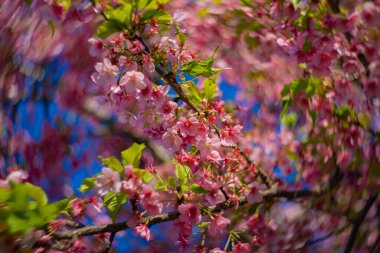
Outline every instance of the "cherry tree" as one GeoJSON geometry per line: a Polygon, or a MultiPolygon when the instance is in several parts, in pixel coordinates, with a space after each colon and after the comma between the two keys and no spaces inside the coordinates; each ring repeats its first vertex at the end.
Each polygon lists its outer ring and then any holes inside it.
{"type": "Polygon", "coordinates": [[[380,176],[380,1],[282,0],[267,1],[219,0],[192,1],[188,0],[4,0],[0,5],[0,113],[0,252],[114,252],[123,243],[131,244],[134,252],[374,252],[380,251],[380,203],[378,198],[380,176]],[[27,115],[29,125],[40,113],[45,115],[38,137],[34,138],[23,119],[27,115]],[[79,190],[74,188],[77,172],[84,170],[91,174],[82,180],[79,190]],[[233,101],[226,99],[227,85],[238,93],[233,101]],[[95,163],[102,166],[96,171],[89,169],[95,163]],[[136,240],[147,241],[133,246],[136,240]]]}

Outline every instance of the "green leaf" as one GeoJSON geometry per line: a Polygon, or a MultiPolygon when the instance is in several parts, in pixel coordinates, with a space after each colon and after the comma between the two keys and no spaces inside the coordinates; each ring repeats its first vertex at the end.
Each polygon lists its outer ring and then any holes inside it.
{"type": "Polygon", "coordinates": [[[281,118],[286,114],[288,109],[293,103],[294,99],[298,92],[305,91],[306,94],[310,99],[318,90],[320,86],[321,88],[322,82],[320,79],[312,77],[307,78],[309,79],[297,79],[286,85],[284,87],[281,92],[281,100],[283,107],[280,117],[281,118]]]}
{"type": "Polygon", "coordinates": [[[12,209],[16,211],[23,211],[27,209],[30,203],[29,198],[26,187],[22,184],[12,182],[10,183],[11,189],[11,196],[8,203],[11,208],[12,209]]]}
{"type": "Polygon", "coordinates": [[[297,153],[289,150],[286,150],[286,153],[287,157],[288,157],[294,161],[297,161],[299,157],[298,157],[297,153]]]}
{"type": "Polygon", "coordinates": [[[208,193],[208,191],[202,187],[197,184],[194,184],[190,185],[190,190],[195,193],[198,194],[204,194],[208,193]]]}
{"type": "Polygon", "coordinates": [[[41,187],[38,187],[29,183],[25,183],[24,186],[25,186],[29,196],[31,197],[41,204],[45,205],[49,202],[48,201],[47,197],[45,193],[42,189],[41,187]]]}
{"type": "Polygon", "coordinates": [[[133,143],[133,145],[127,149],[121,152],[122,160],[124,166],[131,165],[133,165],[134,168],[138,168],[142,154],[142,152],[145,148],[145,144],[141,144],[133,143]]]}
{"type": "Polygon", "coordinates": [[[7,224],[9,228],[11,233],[14,233],[26,231],[27,229],[31,228],[30,224],[29,219],[21,217],[17,215],[13,214],[12,214],[8,217],[7,222],[7,224]]]}
{"type": "Polygon", "coordinates": [[[190,101],[196,106],[199,106],[202,100],[202,96],[201,92],[195,84],[195,83],[191,81],[186,83],[180,86],[187,92],[187,96],[190,101]]]}
{"type": "Polygon", "coordinates": [[[121,205],[122,205],[126,202],[127,198],[127,194],[123,193],[114,193],[110,192],[104,197],[103,204],[108,208],[111,219],[115,222],[116,216],[120,209],[121,205]]]}
{"type": "Polygon", "coordinates": [[[312,118],[313,126],[315,124],[317,116],[317,112],[314,110],[309,110],[308,112],[310,116],[312,118]]]}
{"type": "Polygon", "coordinates": [[[210,222],[201,222],[199,223],[198,223],[195,225],[199,228],[207,228],[209,226],[210,222]]]}
{"type": "Polygon", "coordinates": [[[336,117],[340,119],[345,119],[350,116],[350,117],[355,118],[355,112],[353,108],[346,104],[345,104],[340,107],[334,106],[334,110],[333,112],[336,117]]]}
{"type": "Polygon", "coordinates": [[[55,26],[52,20],[51,21],[49,18],[48,23],[50,27],[52,32],[52,36],[54,36],[55,32],[55,26]]]}
{"type": "Polygon", "coordinates": [[[284,115],[283,114],[282,120],[281,118],[283,124],[287,126],[289,129],[293,128],[297,121],[297,117],[298,118],[296,113],[292,112],[289,113],[284,115]]]}
{"type": "Polygon", "coordinates": [[[137,3],[137,7],[139,10],[144,8],[148,6],[152,3],[154,4],[155,2],[152,0],[138,0],[137,3]]]}
{"type": "Polygon", "coordinates": [[[138,0],[137,2],[137,6],[139,10],[144,8],[147,9],[157,9],[158,5],[158,4],[162,5],[168,2],[170,0],[138,0]]]}
{"type": "Polygon", "coordinates": [[[153,180],[154,178],[154,176],[149,172],[145,170],[137,168],[133,168],[133,172],[139,175],[143,182],[147,183],[153,180]]]}
{"type": "Polygon", "coordinates": [[[201,76],[205,77],[209,77],[221,71],[221,69],[213,68],[212,67],[214,59],[214,56],[212,56],[207,59],[203,61],[195,61],[185,62],[182,66],[182,71],[185,73],[195,77],[201,76]]]}
{"type": "Polygon", "coordinates": [[[126,25],[130,24],[131,20],[130,20],[132,12],[132,3],[126,1],[122,1],[120,5],[116,8],[104,12],[108,19],[110,20],[114,20],[118,25],[118,26],[122,26],[120,28],[124,25],[126,25]]]}
{"type": "Polygon", "coordinates": [[[163,22],[163,23],[167,22],[171,20],[171,16],[168,13],[161,9],[150,9],[146,11],[145,11],[142,16],[140,20],[142,22],[148,22],[152,19],[154,18],[158,20],[159,22],[163,22]]]}
{"type": "Polygon", "coordinates": [[[186,42],[187,37],[184,33],[180,32],[177,28],[177,37],[180,42],[181,49],[183,48],[186,42]]]}
{"type": "Polygon", "coordinates": [[[85,178],[82,183],[79,189],[82,193],[85,193],[95,187],[95,182],[94,184],[95,178],[96,177],[92,177],[90,178],[85,178]]]}
{"type": "Polygon", "coordinates": [[[167,186],[166,186],[165,182],[159,179],[156,184],[154,188],[156,190],[166,190],[167,186]]]}
{"type": "Polygon", "coordinates": [[[208,100],[210,100],[217,97],[216,89],[217,87],[216,78],[206,78],[203,83],[203,87],[204,97],[208,100]]]}
{"type": "Polygon", "coordinates": [[[102,159],[103,165],[104,165],[119,173],[121,175],[125,174],[124,173],[124,170],[122,165],[118,159],[116,157],[112,156],[108,158],[103,158],[100,156],[101,161],[102,159]]]}
{"type": "Polygon", "coordinates": [[[300,4],[301,0],[290,0],[290,1],[292,4],[295,10],[296,8],[297,10],[298,5],[300,4]]]}
{"type": "Polygon", "coordinates": [[[168,186],[172,187],[170,188],[176,189],[177,185],[176,181],[175,180],[172,176],[169,176],[168,179],[168,186]]]}
{"type": "Polygon", "coordinates": [[[363,112],[359,112],[358,115],[358,120],[361,126],[363,126],[364,129],[368,129],[370,127],[371,123],[371,118],[369,114],[363,112]]]}
{"type": "Polygon", "coordinates": [[[47,206],[53,206],[55,209],[57,213],[65,211],[67,211],[71,208],[70,203],[70,201],[74,199],[76,197],[72,196],[71,197],[64,199],[61,200],[56,202],[51,203],[47,206]]]}
{"type": "Polygon", "coordinates": [[[376,163],[370,166],[369,171],[369,172],[371,179],[376,180],[378,180],[380,177],[380,163],[378,162],[376,162],[376,163]]]}
{"type": "MultiPolygon", "coordinates": [[[[27,5],[31,5],[32,1],[33,0],[24,0],[24,1],[27,5]]],[[[1,4],[0,6],[1,8],[1,4]]]]}
{"type": "Polygon", "coordinates": [[[8,189],[4,188],[0,188],[0,203],[4,203],[10,198],[11,194],[11,193],[8,189]]]}
{"type": "Polygon", "coordinates": [[[191,171],[189,167],[185,165],[180,164],[176,164],[175,171],[177,177],[181,184],[186,184],[190,181],[191,171]]]}
{"type": "Polygon", "coordinates": [[[71,0],[57,0],[59,4],[61,4],[63,7],[65,12],[67,12],[70,7],[71,3],[71,0]]]}
{"type": "Polygon", "coordinates": [[[112,19],[111,19],[102,23],[98,28],[96,32],[96,36],[102,39],[106,39],[107,38],[111,35],[123,29],[123,24],[119,21],[112,19]]]}

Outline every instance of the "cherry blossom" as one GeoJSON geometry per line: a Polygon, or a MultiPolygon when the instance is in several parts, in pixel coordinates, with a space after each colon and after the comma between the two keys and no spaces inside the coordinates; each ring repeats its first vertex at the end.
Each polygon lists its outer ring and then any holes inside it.
{"type": "Polygon", "coordinates": [[[120,175],[115,171],[107,167],[103,167],[102,170],[101,174],[97,176],[94,182],[97,188],[99,196],[103,196],[105,195],[109,192],[119,192],[121,188],[121,186],[120,175]]]}

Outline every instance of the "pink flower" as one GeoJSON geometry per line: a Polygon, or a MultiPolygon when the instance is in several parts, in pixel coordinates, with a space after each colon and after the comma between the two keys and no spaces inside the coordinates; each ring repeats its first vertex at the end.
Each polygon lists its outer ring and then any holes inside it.
{"type": "Polygon", "coordinates": [[[77,198],[73,199],[70,203],[70,204],[72,208],[72,212],[74,216],[78,216],[82,215],[85,210],[85,206],[82,200],[81,200],[77,198]]]}
{"type": "Polygon", "coordinates": [[[136,226],[134,229],[135,233],[140,236],[144,239],[148,241],[152,240],[153,238],[153,234],[148,228],[146,225],[141,224],[141,225],[136,226]]]}
{"type": "Polygon", "coordinates": [[[266,189],[265,185],[259,184],[256,182],[255,182],[251,184],[251,188],[249,193],[248,194],[247,199],[249,204],[252,204],[262,202],[263,198],[263,197],[259,191],[262,190],[266,189]]]}
{"type": "Polygon", "coordinates": [[[95,65],[95,70],[98,72],[93,73],[91,77],[92,79],[95,83],[105,81],[109,79],[113,79],[118,73],[118,67],[112,64],[108,58],[104,58],[103,61],[103,63],[99,62],[95,65]]]}
{"type": "Polygon", "coordinates": [[[151,73],[155,71],[155,66],[152,58],[146,55],[143,55],[143,64],[144,62],[143,66],[144,70],[148,72],[149,73],[151,73]]]}
{"type": "Polygon", "coordinates": [[[99,196],[103,196],[105,195],[109,192],[120,192],[121,187],[120,176],[117,172],[107,167],[103,167],[102,169],[102,173],[96,177],[96,178],[94,182],[98,191],[99,196]]]}
{"type": "Polygon", "coordinates": [[[87,41],[91,44],[90,51],[90,55],[95,57],[96,56],[100,55],[102,51],[103,47],[103,42],[99,39],[95,38],[91,38],[87,41]]]}
{"type": "Polygon", "coordinates": [[[191,224],[195,224],[201,221],[201,215],[199,207],[197,205],[190,203],[187,204],[180,204],[182,205],[178,206],[178,210],[180,213],[179,220],[184,222],[188,222],[191,224]]]}
{"type": "Polygon", "coordinates": [[[221,144],[225,146],[235,146],[240,136],[241,131],[243,127],[239,125],[237,125],[232,127],[227,126],[225,130],[221,133],[221,144]]]}
{"type": "Polygon", "coordinates": [[[93,206],[96,211],[101,212],[101,209],[103,205],[102,204],[101,199],[100,201],[97,197],[91,196],[90,198],[89,196],[88,202],[93,206]]]}
{"type": "Polygon", "coordinates": [[[226,226],[231,223],[230,219],[224,217],[220,214],[216,214],[212,219],[212,220],[209,226],[208,232],[210,235],[215,237],[218,236],[222,235],[225,231],[226,230],[226,226]]]}
{"type": "Polygon", "coordinates": [[[221,157],[219,153],[217,152],[219,151],[214,151],[216,150],[212,151],[207,155],[207,160],[214,163],[219,163],[217,162],[221,161],[221,157]]]}
{"type": "Polygon", "coordinates": [[[216,136],[211,137],[213,138],[206,137],[206,139],[196,144],[196,147],[200,150],[200,154],[202,159],[208,159],[208,157],[210,154],[213,158],[216,154],[217,153],[211,154],[213,150],[214,151],[219,150],[220,148],[221,143],[219,138],[216,136]]]}
{"type": "Polygon", "coordinates": [[[249,244],[247,243],[243,243],[239,242],[233,247],[232,252],[233,253],[249,253],[251,252],[251,248],[249,244]]]}
{"type": "Polygon", "coordinates": [[[227,252],[223,250],[218,247],[219,248],[216,248],[210,251],[210,253],[225,253],[227,252]]]}
{"type": "Polygon", "coordinates": [[[380,8],[375,5],[375,4],[371,2],[367,2],[363,4],[363,9],[361,13],[361,17],[364,22],[370,25],[375,26],[379,23],[380,8]]]}
{"type": "Polygon", "coordinates": [[[180,130],[182,135],[185,137],[189,135],[191,136],[195,136],[197,134],[198,130],[199,123],[196,117],[191,117],[188,119],[182,117],[178,123],[177,122],[178,127],[180,130]]]}
{"type": "Polygon", "coordinates": [[[164,114],[169,114],[174,110],[176,109],[178,105],[176,105],[178,104],[172,101],[165,101],[160,108],[160,112],[162,112],[164,114]]]}
{"type": "Polygon", "coordinates": [[[49,232],[55,232],[61,229],[66,225],[66,221],[63,219],[57,219],[52,221],[50,221],[48,226],[49,232]]]}
{"type": "Polygon", "coordinates": [[[159,194],[151,189],[150,187],[146,186],[144,186],[139,196],[141,200],[141,203],[142,207],[152,214],[158,214],[162,212],[163,206],[159,199],[159,194]]]}
{"type": "Polygon", "coordinates": [[[351,74],[353,74],[359,71],[358,62],[355,60],[349,60],[344,62],[342,67],[344,72],[351,74]]]}
{"type": "Polygon", "coordinates": [[[173,129],[169,129],[162,137],[162,145],[167,148],[173,153],[177,152],[179,150],[182,143],[182,140],[177,132],[173,129]]]}
{"type": "Polygon", "coordinates": [[[256,235],[254,235],[252,241],[253,244],[259,246],[265,245],[264,244],[264,242],[260,236],[256,235]]]}
{"type": "Polygon", "coordinates": [[[21,170],[17,170],[10,173],[5,180],[8,184],[10,181],[20,183],[25,182],[28,177],[28,173],[25,171],[21,170]]]}
{"type": "Polygon", "coordinates": [[[125,90],[128,92],[132,92],[137,90],[141,90],[145,88],[146,87],[146,83],[144,81],[144,74],[140,72],[136,71],[129,71],[121,78],[120,82],[120,86],[125,86],[125,90]]]}

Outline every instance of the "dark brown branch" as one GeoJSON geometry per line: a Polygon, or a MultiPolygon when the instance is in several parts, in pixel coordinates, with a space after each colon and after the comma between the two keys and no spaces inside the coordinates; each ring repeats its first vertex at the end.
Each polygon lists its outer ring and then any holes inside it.
{"type": "MultiPolygon", "coordinates": [[[[126,221],[111,224],[87,226],[73,230],[69,231],[57,232],[52,235],[54,239],[70,239],[74,237],[78,237],[104,233],[115,233],[119,231],[125,230],[129,228],[126,221]]],[[[267,191],[263,192],[263,196],[265,200],[268,200],[276,198],[281,198],[292,199],[315,196],[319,196],[325,192],[325,190],[316,191],[302,190],[297,191],[267,191]]],[[[180,214],[177,210],[172,212],[166,213],[149,217],[141,221],[149,226],[177,219],[180,214]]],[[[208,212],[217,213],[223,210],[229,209],[237,205],[236,203],[228,200],[212,206],[207,206],[207,213],[205,209],[202,210],[202,215],[206,215],[208,212]]],[[[243,205],[247,203],[246,197],[240,197],[238,205],[243,205]]]]}
{"type": "Polygon", "coordinates": [[[114,240],[115,236],[117,232],[112,232],[109,239],[109,242],[105,250],[105,253],[108,253],[110,250],[112,246],[112,244],[114,240]]]}
{"type": "Polygon", "coordinates": [[[355,221],[353,225],[354,225],[351,232],[350,236],[348,240],[345,248],[344,253],[350,253],[354,245],[357,235],[359,231],[360,227],[365,220],[367,214],[370,209],[375,202],[377,198],[377,196],[379,195],[375,194],[368,199],[364,207],[361,211],[359,215],[355,221]]]}

